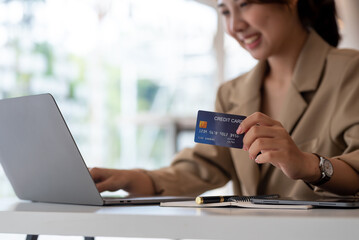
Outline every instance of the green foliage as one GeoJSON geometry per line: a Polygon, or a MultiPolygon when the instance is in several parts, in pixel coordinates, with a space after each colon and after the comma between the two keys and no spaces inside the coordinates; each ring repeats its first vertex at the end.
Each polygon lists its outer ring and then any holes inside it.
{"type": "Polygon", "coordinates": [[[69,62],[71,62],[75,67],[78,71],[78,75],[72,79],[70,79],[68,87],[68,96],[66,96],[70,99],[74,99],[77,97],[75,96],[76,88],[81,84],[86,84],[86,69],[87,71],[86,59],[83,58],[75,55],[69,55],[68,58],[69,62]]]}
{"type": "Polygon", "coordinates": [[[54,59],[54,55],[52,47],[48,42],[43,42],[39,43],[35,43],[34,46],[33,53],[36,54],[42,54],[46,61],[46,69],[44,75],[47,76],[51,76],[55,73],[53,71],[54,59]]]}
{"type": "Polygon", "coordinates": [[[137,108],[139,112],[144,111],[150,110],[152,104],[156,95],[157,91],[159,90],[159,86],[153,81],[149,79],[139,79],[138,82],[137,88],[138,88],[137,92],[138,94],[137,98],[138,100],[138,104],[137,108]]]}
{"type": "Polygon", "coordinates": [[[155,161],[158,166],[164,166],[168,159],[163,158],[164,152],[164,147],[168,145],[167,136],[169,130],[161,128],[159,131],[155,140],[155,142],[150,155],[151,159],[155,159],[152,161],[155,161]]]}
{"type": "Polygon", "coordinates": [[[118,129],[118,123],[117,121],[121,112],[121,96],[120,91],[121,71],[119,67],[108,64],[104,64],[104,68],[107,75],[106,78],[107,82],[106,87],[106,91],[107,96],[106,103],[106,107],[108,115],[107,120],[107,131],[109,147],[109,156],[108,161],[110,161],[108,165],[111,166],[115,166],[115,162],[120,159],[121,150],[120,145],[121,147],[121,140],[118,129]]]}

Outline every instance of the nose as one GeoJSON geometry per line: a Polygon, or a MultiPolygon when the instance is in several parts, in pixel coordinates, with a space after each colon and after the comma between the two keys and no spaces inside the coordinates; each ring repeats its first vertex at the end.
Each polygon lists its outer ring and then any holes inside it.
{"type": "Polygon", "coordinates": [[[232,15],[229,20],[228,30],[232,33],[235,33],[244,31],[248,26],[247,22],[237,13],[238,14],[232,14],[232,15]]]}

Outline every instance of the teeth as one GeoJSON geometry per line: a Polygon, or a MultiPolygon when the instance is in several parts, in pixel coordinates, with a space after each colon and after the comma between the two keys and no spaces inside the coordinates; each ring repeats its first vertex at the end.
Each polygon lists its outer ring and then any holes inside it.
{"type": "Polygon", "coordinates": [[[254,36],[244,39],[244,43],[246,44],[250,44],[256,41],[259,37],[259,35],[254,35],[254,36]]]}

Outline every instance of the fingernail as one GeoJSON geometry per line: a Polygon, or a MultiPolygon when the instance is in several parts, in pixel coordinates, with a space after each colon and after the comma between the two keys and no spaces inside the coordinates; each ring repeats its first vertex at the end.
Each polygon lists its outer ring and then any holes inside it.
{"type": "Polygon", "coordinates": [[[236,132],[238,134],[242,134],[242,130],[243,131],[241,127],[239,126],[236,132]]]}
{"type": "Polygon", "coordinates": [[[243,150],[248,151],[248,147],[247,146],[243,146],[243,150]]]}

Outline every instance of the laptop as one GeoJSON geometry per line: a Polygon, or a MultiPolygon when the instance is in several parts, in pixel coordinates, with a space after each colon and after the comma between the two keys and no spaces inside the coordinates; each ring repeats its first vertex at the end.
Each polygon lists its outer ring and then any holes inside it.
{"type": "Polygon", "coordinates": [[[257,204],[263,204],[284,205],[311,205],[315,207],[338,208],[359,208],[359,198],[351,197],[340,198],[334,197],[328,197],[326,198],[318,196],[319,197],[308,198],[304,199],[284,197],[269,199],[259,198],[251,199],[251,202],[257,204]]]}
{"type": "Polygon", "coordinates": [[[102,197],[98,191],[78,148],[54,99],[50,94],[37,95],[6,99],[0,100],[0,160],[6,175],[18,198],[26,200],[41,202],[76,204],[102,206],[107,205],[116,205],[157,204],[168,201],[194,200],[194,197],[181,197],[171,196],[127,198],[102,197]]]}

